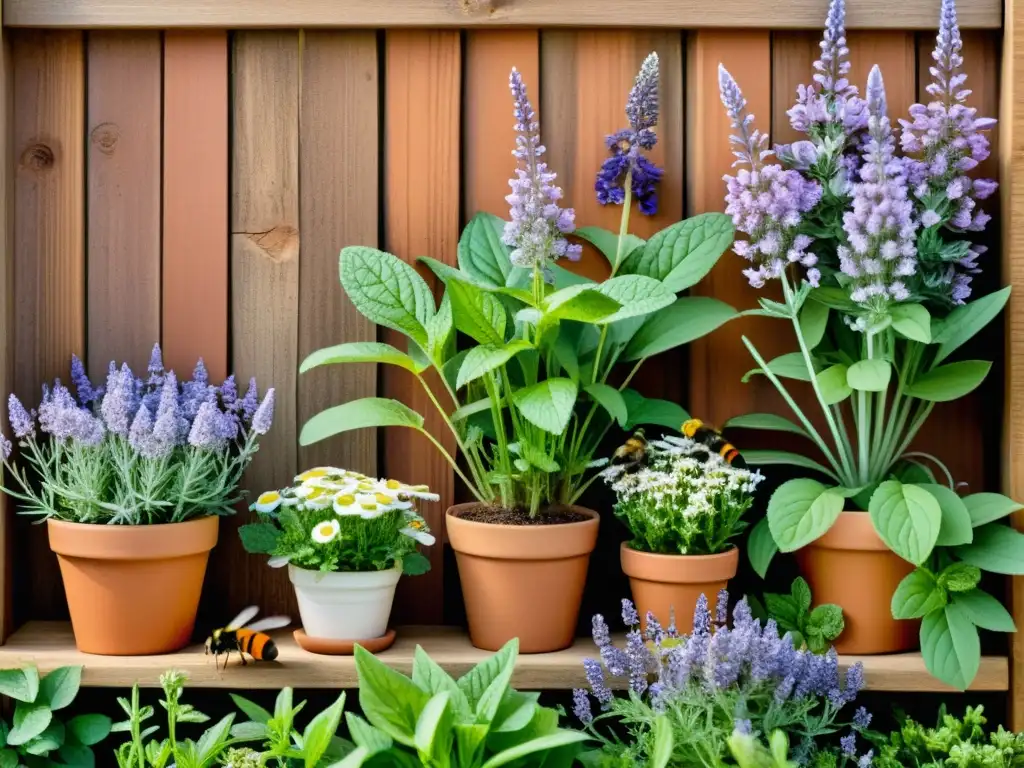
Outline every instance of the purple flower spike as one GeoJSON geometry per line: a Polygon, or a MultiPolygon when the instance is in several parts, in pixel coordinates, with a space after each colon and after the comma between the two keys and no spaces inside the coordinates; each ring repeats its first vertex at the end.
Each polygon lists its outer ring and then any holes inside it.
{"type": "Polygon", "coordinates": [[[610,632],[607,624],[604,619],[599,613],[592,617],[592,635],[595,645],[599,648],[603,648],[611,643],[610,632]]]}
{"type": "Polygon", "coordinates": [[[711,618],[708,603],[706,596],[702,593],[698,598],[695,607],[693,623],[694,629],[693,634],[698,636],[703,635],[709,635],[711,628],[711,618]]]}
{"type": "Polygon", "coordinates": [[[164,367],[160,345],[156,342],[151,352],[151,356],[147,368],[147,370],[151,377],[158,377],[162,375],[164,371],[164,367]]]}
{"type": "Polygon", "coordinates": [[[234,410],[238,399],[238,392],[234,374],[231,374],[221,386],[219,392],[223,406],[228,409],[234,410]]]}
{"type": "Polygon", "coordinates": [[[87,376],[82,361],[73,353],[71,365],[71,381],[75,388],[79,403],[84,406],[88,406],[92,402],[97,399],[97,394],[87,376]]]}
{"type": "Polygon", "coordinates": [[[101,404],[101,413],[109,431],[116,435],[127,438],[132,420],[134,416],[134,378],[129,370],[112,367],[107,379],[106,393],[101,404]]]}
{"type": "Polygon", "coordinates": [[[275,390],[271,388],[267,390],[264,398],[253,417],[251,428],[253,432],[259,435],[265,435],[270,429],[273,418],[275,398],[275,390]]]}
{"type": "Polygon", "coordinates": [[[24,407],[16,395],[10,394],[8,401],[9,420],[14,434],[18,439],[27,438],[35,437],[35,419],[24,407]]]}
{"type": "Polygon", "coordinates": [[[659,74],[658,55],[652,52],[643,62],[627,101],[626,112],[630,127],[607,137],[606,144],[611,154],[600,167],[595,184],[598,202],[602,204],[623,204],[625,200],[625,185],[629,184],[632,196],[636,198],[640,212],[650,216],[657,212],[657,185],[663,177],[663,170],[654,165],[642,152],[653,148],[658,140],[654,129],[658,121],[659,109],[658,96],[659,74]]]}
{"type": "Polygon", "coordinates": [[[628,599],[622,599],[621,604],[622,610],[621,612],[623,624],[630,628],[639,625],[640,621],[638,613],[632,601],[628,599]]]}
{"type": "Polygon", "coordinates": [[[239,407],[241,411],[243,421],[247,422],[251,421],[259,405],[257,385],[255,378],[251,378],[245,395],[239,402],[239,407]]]}
{"type": "Polygon", "coordinates": [[[203,402],[199,409],[188,436],[188,443],[197,449],[217,451],[223,448],[223,440],[218,432],[219,412],[214,404],[207,402],[203,402]]]}
{"type": "Polygon", "coordinates": [[[840,738],[840,744],[842,752],[845,756],[851,757],[856,755],[856,734],[852,732],[840,738]]]}
{"type": "Polygon", "coordinates": [[[581,723],[588,726],[593,720],[593,716],[590,703],[589,698],[585,690],[581,689],[573,689],[573,710],[574,714],[581,723]]]}
{"type": "Polygon", "coordinates": [[[858,728],[865,729],[869,727],[872,720],[872,716],[865,707],[861,706],[855,712],[853,718],[854,725],[858,728]]]}
{"type": "Polygon", "coordinates": [[[505,224],[502,241],[512,247],[510,257],[513,264],[523,268],[546,270],[550,263],[562,257],[578,261],[582,251],[582,245],[569,243],[563,236],[575,230],[575,214],[573,209],[561,209],[557,202],[562,196],[562,190],[554,184],[556,174],[549,171],[546,164],[539,160],[546,150],[540,142],[539,126],[520,73],[514,67],[510,76],[510,85],[515,107],[516,150],[512,151],[518,162],[516,177],[509,181],[512,192],[506,198],[510,206],[510,221],[505,224]]]}
{"type": "Polygon", "coordinates": [[[591,690],[592,695],[604,706],[608,704],[612,699],[613,695],[611,691],[607,686],[604,679],[604,675],[599,662],[593,659],[584,659],[583,664],[586,678],[591,690]]]}
{"type": "Polygon", "coordinates": [[[6,461],[10,456],[13,450],[12,442],[4,435],[0,434],[0,459],[6,461]]]}

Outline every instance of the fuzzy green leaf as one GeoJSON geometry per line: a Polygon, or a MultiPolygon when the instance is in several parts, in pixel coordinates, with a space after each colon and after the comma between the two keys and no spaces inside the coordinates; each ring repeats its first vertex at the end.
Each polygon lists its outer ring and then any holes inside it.
{"type": "Polygon", "coordinates": [[[339,259],[341,284],[358,311],[374,323],[403,333],[425,348],[427,341],[426,324],[434,313],[434,297],[428,285],[413,267],[391,254],[364,246],[351,246],[342,249],[339,259]]]}
{"type": "Polygon", "coordinates": [[[421,575],[429,571],[431,567],[429,559],[420,552],[410,552],[402,557],[401,565],[403,574],[412,576],[421,575]]]}
{"type": "Polygon", "coordinates": [[[814,480],[802,478],[788,481],[777,489],[769,501],[767,515],[772,536],[782,552],[790,552],[800,549],[826,533],[843,510],[845,498],[833,488],[829,488],[814,480]]]}
{"type": "Polygon", "coordinates": [[[922,564],[931,553],[937,540],[941,524],[942,514],[938,501],[926,490],[917,486],[904,484],[897,480],[889,480],[880,484],[870,498],[869,511],[874,528],[889,548],[902,558],[916,565],[922,564]]]}
{"type": "Polygon", "coordinates": [[[942,570],[938,578],[938,584],[950,592],[961,593],[969,592],[977,586],[981,578],[981,570],[973,565],[958,562],[951,564],[942,570]]]}
{"type": "Polygon", "coordinates": [[[620,275],[597,285],[596,290],[601,294],[617,302],[621,308],[611,315],[600,320],[601,324],[618,323],[626,319],[648,315],[673,305],[676,300],[675,293],[656,279],[639,275],[620,275]]]}
{"type": "Polygon", "coordinates": [[[505,344],[499,345],[483,344],[470,349],[465,357],[459,370],[455,386],[460,389],[467,384],[501,367],[521,351],[534,348],[528,341],[518,340],[505,344]]]}
{"type": "Polygon", "coordinates": [[[824,640],[831,641],[839,637],[845,628],[845,623],[842,608],[834,604],[824,604],[816,607],[812,610],[807,620],[808,631],[821,636],[824,640]]]}
{"type": "Polygon", "coordinates": [[[910,619],[921,618],[932,611],[941,609],[947,602],[948,597],[945,589],[938,584],[932,574],[923,569],[917,568],[905,577],[898,586],[891,599],[891,612],[894,619],[910,619]]]}
{"type": "Polygon", "coordinates": [[[561,435],[566,429],[576,401],[578,392],[576,384],[566,378],[551,378],[517,391],[513,395],[513,401],[523,417],[536,426],[552,434],[561,435]]]}
{"type": "Polygon", "coordinates": [[[460,269],[472,278],[489,286],[505,286],[512,267],[507,246],[501,241],[505,222],[491,213],[479,212],[466,225],[459,240],[457,255],[460,269]]]}
{"type": "Polygon", "coordinates": [[[364,715],[370,723],[398,742],[410,747],[415,747],[415,731],[418,718],[430,697],[408,678],[388,666],[357,644],[354,656],[359,679],[359,703],[364,715]]]}
{"type": "Polygon", "coordinates": [[[734,230],[731,218],[721,213],[704,213],[676,223],[658,232],[649,239],[642,250],[634,249],[620,267],[619,274],[640,274],[662,281],[671,292],[677,293],[697,284],[711,269],[733,241],[734,230]]]}
{"type": "Polygon", "coordinates": [[[243,547],[249,554],[270,554],[274,552],[282,531],[275,525],[268,523],[252,523],[239,526],[239,533],[243,547]]]}

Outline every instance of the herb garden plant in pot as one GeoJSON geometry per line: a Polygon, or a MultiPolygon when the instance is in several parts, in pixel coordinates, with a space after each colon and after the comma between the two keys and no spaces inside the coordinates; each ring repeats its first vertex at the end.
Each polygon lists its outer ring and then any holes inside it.
{"type": "Polygon", "coordinates": [[[1024,573],[1024,537],[999,521],[1021,507],[1001,494],[958,495],[958,485],[940,458],[911,447],[936,403],[956,400],[978,387],[989,372],[990,362],[952,357],[1002,310],[1011,288],[971,300],[972,280],[985,249],[969,239],[990,220],[977,203],[994,192],[995,182],[966,175],[989,154],[986,132],[995,123],[966,106],[961,42],[953,0],[943,0],[928,92],[935,101],[913,107],[897,128],[888,117],[882,74],[876,66],[869,75],[865,100],[849,83],[842,0],[832,0],[814,85],[799,88],[798,102],[789,113],[794,128],[808,138],[774,150],[781,164],[765,164],[767,138],[752,128],[739,87],[724,68],[720,68],[721,97],[733,124],[741,171],[728,179],[727,210],[748,238],[736,250],[753,264],[744,272],[756,288],[778,279],[784,301],[762,299],[760,313],[792,325],[799,351],[768,361],[744,338],[761,374],[767,377],[789,405],[798,423],[773,414],[754,414],[732,421],[731,426],[781,430],[803,436],[816,447],[814,458],[780,451],[746,452],[747,462],[804,467],[829,480],[802,478],[783,483],[770,498],[766,523],[753,530],[749,550],[755,566],[763,575],[776,548],[798,552],[815,598],[842,606],[847,624],[836,645],[842,653],[874,653],[906,649],[915,643],[913,621],[920,620],[920,643],[929,670],[947,683],[963,688],[974,678],[980,659],[978,628],[1013,632],[1013,620],[995,599],[978,588],[982,570],[1005,574],[1024,573]],[[796,401],[786,380],[808,382],[826,431],[820,431],[796,401]]]}
{"type": "Polygon", "coordinates": [[[690,633],[692,610],[701,594],[710,595],[712,612],[719,594],[736,574],[739,558],[733,539],[748,526],[742,518],[753,503],[753,493],[762,478],[759,473],[733,466],[703,445],[688,438],[667,436],[648,444],[642,462],[613,465],[602,473],[617,495],[615,513],[631,532],[631,540],[621,545],[621,565],[629,579],[634,601],[644,628],[651,616],[672,617],[678,629],[690,633]]]}
{"type": "Polygon", "coordinates": [[[397,584],[402,573],[416,575],[429,570],[429,560],[417,551],[417,544],[432,545],[436,540],[414,508],[414,500],[439,500],[424,486],[410,486],[394,480],[379,480],[334,467],[318,467],[297,476],[293,487],[261,494],[252,506],[262,521],[240,527],[244,547],[251,552],[271,555],[270,565],[287,568],[296,593],[303,629],[296,632],[296,640],[308,651],[351,654],[355,641],[379,651],[394,641],[394,631],[388,631],[388,621],[397,584]]]}
{"type": "Polygon", "coordinates": [[[648,423],[676,429],[688,415],[676,404],[642,397],[628,386],[643,360],[710,332],[737,314],[731,307],[708,297],[677,297],[710,270],[732,240],[732,225],[723,214],[708,214],[670,226],[646,242],[627,233],[631,197],[635,194],[643,213],[656,209],[656,183],[662,174],[642,152],[654,145],[657,113],[657,57],[649,56],[629,101],[630,128],[609,140],[612,153],[597,182],[602,202],[623,202],[623,225],[619,235],[596,229],[577,230],[608,258],[610,278],[598,283],[561,268],[558,258],[577,259],[582,247],[565,239],[574,229],[574,211],[560,208],[553,175],[543,162],[537,122],[518,71],[510,79],[516,117],[518,170],[510,185],[511,222],[483,213],[470,221],[459,242],[457,268],[426,258],[420,259],[446,287],[440,305],[416,268],[389,254],[363,247],[345,247],[340,256],[340,282],[357,309],[369,319],[408,337],[407,351],[381,343],[351,343],[317,351],[303,363],[302,371],[330,363],[382,363],[402,367],[419,379],[463,458],[460,463],[424,425],[424,417],[396,400],[368,398],[339,405],[311,418],[299,438],[304,445],[346,430],[383,426],[411,428],[426,433],[472,494],[474,502],[447,510],[447,537],[457,556],[472,643],[494,651],[516,636],[524,653],[545,652],[569,646],[573,639],[589,558],[597,538],[598,514],[575,505],[597,476],[593,458],[608,430],[648,423]],[[609,384],[613,368],[622,361],[632,368],[616,385],[609,384]],[[458,349],[456,330],[467,341],[458,349]]]}
{"type": "Polygon", "coordinates": [[[145,655],[176,651],[190,641],[209,553],[217,541],[219,516],[230,514],[240,497],[238,482],[258,448],[258,439],[270,429],[275,401],[272,388],[260,402],[254,379],[244,397],[239,397],[233,376],[218,387],[211,385],[201,360],[190,381],[179,383],[173,371],[164,371],[158,345],[153,351],[146,381],[136,377],[126,364],[119,369],[111,362],[105,389],[94,389],[77,357],[72,359],[71,378],[74,393],[58,381],[45,389],[38,410],[27,411],[15,395],[9,397],[9,418],[19,449],[20,466],[11,461],[12,445],[2,439],[4,465],[13,481],[3,489],[19,503],[19,512],[46,519],[51,548],[58,556],[77,647],[83,652],[107,655],[145,655]]]}

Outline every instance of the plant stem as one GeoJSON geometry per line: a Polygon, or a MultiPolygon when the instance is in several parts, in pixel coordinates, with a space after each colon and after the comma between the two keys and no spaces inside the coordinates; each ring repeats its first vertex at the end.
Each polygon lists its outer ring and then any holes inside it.
{"type": "MultiPolygon", "coordinates": [[[[624,182],[625,192],[625,197],[622,208],[615,258],[611,271],[610,278],[614,278],[621,264],[623,256],[623,251],[627,234],[631,207],[631,171],[628,171],[624,182]]],[[[596,383],[600,375],[600,363],[603,349],[608,333],[608,323],[602,326],[598,344],[596,349],[593,367],[592,383],[596,383]]]]}
{"type": "Polygon", "coordinates": [[[440,404],[423,376],[416,375],[431,402],[453,435],[457,445],[462,454],[467,457],[467,462],[476,482],[474,493],[478,498],[486,494],[487,486],[483,481],[478,469],[474,464],[472,457],[462,440],[458,431],[449,416],[440,404]]]}
{"type": "Polygon", "coordinates": [[[469,488],[479,502],[486,504],[489,500],[482,495],[473,482],[468,479],[455,460],[447,451],[439,441],[431,435],[429,431],[423,430],[422,433],[430,440],[452,467],[454,471],[469,488]]]}
{"type": "MultiPolygon", "coordinates": [[[[858,469],[861,484],[867,484],[868,480],[870,438],[871,426],[871,394],[863,390],[858,390],[858,431],[857,440],[859,456],[858,469]]],[[[871,333],[867,330],[865,342],[867,354],[866,359],[873,360],[873,338],[871,333]]]]}
{"type": "Polygon", "coordinates": [[[501,412],[501,399],[500,394],[495,385],[493,374],[489,372],[482,377],[489,398],[492,418],[494,424],[499,456],[503,478],[500,484],[503,505],[510,507],[512,503],[511,470],[509,460],[508,443],[501,412]]]}

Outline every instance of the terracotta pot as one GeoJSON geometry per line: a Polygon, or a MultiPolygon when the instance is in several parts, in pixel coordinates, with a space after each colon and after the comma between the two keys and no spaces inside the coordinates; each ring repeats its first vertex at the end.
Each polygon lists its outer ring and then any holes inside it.
{"type": "Polygon", "coordinates": [[[220,518],[212,516],[181,523],[129,526],[83,524],[53,520],[47,520],[50,547],[57,555],[66,593],[76,645],[80,651],[93,654],[123,656],[167,653],[182,649],[191,639],[209,552],[217,542],[220,518]]]}
{"type": "Polygon", "coordinates": [[[844,511],[825,535],[797,552],[797,559],[802,573],[810,586],[815,604],[831,603],[842,606],[846,627],[834,645],[840,653],[859,655],[887,653],[910,650],[917,647],[920,621],[896,620],[891,615],[891,598],[901,580],[913,570],[913,566],[892,552],[877,534],[867,512],[844,511]]]}
{"type": "Polygon", "coordinates": [[[733,547],[725,552],[712,555],[673,555],[646,553],[634,549],[623,543],[620,550],[621,567],[629,578],[633,597],[642,625],[646,628],[646,613],[651,612],[663,626],[667,626],[673,611],[678,631],[692,633],[694,608],[700,595],[706,596],[713,617],[719,591],[726,588],[729,580],[736,575],[739,560],[737,547],[733,547]]]}
{"type": "Polygon", "coordinates": [[[471,502],[449,508],[446,515],[448,541],[456,554],[472,645],[478,648],[493,651],[500,649],[511,638],[518,636],[520,653],[539,653],[565,649],[573,643],[590,555],[596,544],[599,521],[598,513],[578,507],[572,509],[590,518],[582,522],[550,525],[502,525],[463,520],[457,515],[480,505],[471,502]]]}

